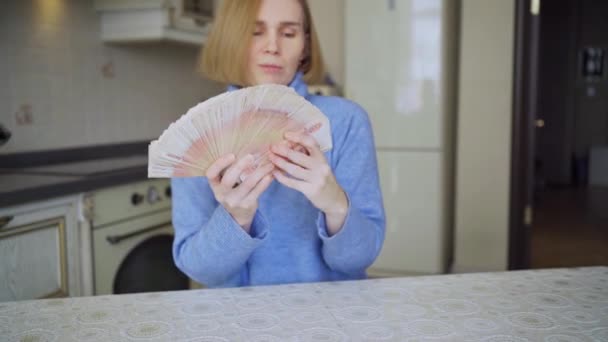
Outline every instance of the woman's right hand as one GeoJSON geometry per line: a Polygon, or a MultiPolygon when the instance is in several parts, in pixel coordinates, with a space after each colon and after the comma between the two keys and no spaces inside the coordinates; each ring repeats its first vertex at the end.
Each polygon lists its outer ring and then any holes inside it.
{"type": "Polygon", "coordinates": [[[253,219],[258,207],[258,198],[268,187],[271,183],[273,179],[271,174],[274,169],[274,165],[269,163],[248,174],[244,181],[240,184],[240,175],[252,164],[254,160],[253,156],[248,155],[235,162],[235,157],[232,153],[222,157],[215,161],[209,168],[206,173],[211,188],[214,194],[216,199],[245,231],[249,233],[253,219]]]}

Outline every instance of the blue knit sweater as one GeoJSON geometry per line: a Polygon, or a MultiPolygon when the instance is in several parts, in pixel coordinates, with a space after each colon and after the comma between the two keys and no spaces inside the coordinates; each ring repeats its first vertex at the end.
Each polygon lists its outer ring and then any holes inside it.
{"type": "Polygon", "coordinates": [[[289,85],[320,109],[329,119],[332,132],[333,148],[324,154],[338,181],[346,193],[349,203],[349,209],[343,226],[338,233],[330,237],[327,233],[324,214],[313,206],[303,194],[282,185],[275,180],[260,197],[258,209],[251,226],[251,234],[246,233],[216,200],[206,178],[172,178],[173,224],[175,231],[173,254],[176,265],[191,278],[210,287],[223,287],[359,279],[366,278],[366,268],[372,264],[381,250],[385,233],[385,217],[379,181],[372,130],[367,114],[360,106],[343,98],[310,95],[300,72],[289,85]]]}

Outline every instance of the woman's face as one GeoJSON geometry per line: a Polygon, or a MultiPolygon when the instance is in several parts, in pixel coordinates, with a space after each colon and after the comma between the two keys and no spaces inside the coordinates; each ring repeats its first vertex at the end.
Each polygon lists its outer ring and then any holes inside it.
{"type": "Polygon", "coordinates": [[[252,85],[265,84],[269,83],[287,85],[291,82],[297,71],[304,54],[306,35],[304,31],[304,17],[302,8],[298,0],[262,0],[253,34],[248,63],[249,81],[252,85]]]}

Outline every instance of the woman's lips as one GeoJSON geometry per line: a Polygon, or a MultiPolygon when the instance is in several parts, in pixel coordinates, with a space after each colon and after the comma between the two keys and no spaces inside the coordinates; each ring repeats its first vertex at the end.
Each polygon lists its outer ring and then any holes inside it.
{"type": "Polygon", "coordinates": [[[271,64],[259,64],[260,68],[266,73],[273,74],[280,73],[283,69],[282,67],[277,65],[271,64]]]}

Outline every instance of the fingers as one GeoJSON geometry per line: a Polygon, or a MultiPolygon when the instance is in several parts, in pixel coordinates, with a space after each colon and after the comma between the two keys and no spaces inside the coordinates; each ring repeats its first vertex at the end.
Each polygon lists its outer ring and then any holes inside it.
{"type": "Polygon", "coordinates": [[[308,155],[310,155],[306,149],[305,147],[298,143],[296,143],[286,140],[285,140],[279,144],[286,144],[288,148],[305,154],[308,155]]]}
{"type": "Polygon", "coordinates": [[[257,201],[259,197],[269,186],[272,182],[273,178],[270,174],[267,174],[256,185],[249,193],[245,198],[245,202],[250,203],[257,201]]]}
{"type": "Polygon", "coordinates": [[[311,178],[312,173],[308,170],[287,160],[280,156],[271,153],[269,156],[270,161],[279,169],[283,171],[292,176],[302,180],[307,180],[311,178]]]}
{"type": "Polygon", "coordinates": [[[230,196],[240,200],[246,197],[257,185],[263,178],[264,176],[269,175],[274,168],[274,166],[271,162],[267,164],[262,166],[257,169],[252,173],[238,186],[231,192],[230,196]]]}
{"type": "Polygon", "coordinates": [[[222,156],[211,165],[206,172],[206,176],[211,184],[215,186],[219,185],[220,181],[220,176],[222,172],[234,162],[235,158],[234,154],[227,154],[229,155],[222,156]]]}
{"type": "Polygon", "coordinates": [[[226,193],[223,204],[227,206],[229,211],[233,210],[249,212],[253,210],[254,213],[257,206],[257,201],[262,192],[268,188],[273,179],[270,173],[274,168],[273,164],[269,163],[259,168],[246,178],[245,181],[235,188],[226,193]]]}
{"type": "Polygon", "coordinates": [[[311,156],[315,157],[323,154],[321,153],[320,147],[317,142],[313,137],[308,134],[300,132],[286,132],[284,138],[293,143],[299,144],[305,147],[311,155],[311,156]]]}
{"type": "Polygon", "coordinates": [[[283,171],[278,170],[274,170],[273,174],[276,180],[285,186],[298,191],[304,193],[305,188],[304,190],[305,183],[301,181],[290,178],[286,176],[283,171]]]}
{"type": "MultiPolygon", "coordinates": [[[[271,150],[274,154],[289,160],[294,163],[306,169],[311,169],[315,164],[314,159],[309,156],[301,151],[296,150],[289,148],[284,144],[279,144],[271,146],[271,150]]],[[[303,148],[300,146],[296,146],[293,148],[303,148]]]]}
{"type": "Polygon", "coordinates": [[[295,144],[295,147],[293,147],[293,150],[300,152],[307,155],[307,156],[311,156],[310,155],[307,150],[303,146],[299,144],[295,144]]]}
{"type": "Polygon", "coordinates": [[[236,183],[240,180],[239,178],[241,174],[253,161],[253,156],[248,155],[243,158],[239,159],[235,164],[228,168],[221,179],[221,187],[225,190],[232,189],[236,183]]]}

